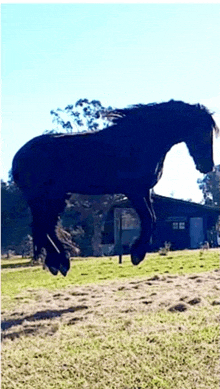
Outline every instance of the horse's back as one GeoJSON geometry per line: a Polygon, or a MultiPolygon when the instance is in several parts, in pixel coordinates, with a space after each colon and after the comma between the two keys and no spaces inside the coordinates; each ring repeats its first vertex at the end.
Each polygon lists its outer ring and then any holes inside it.
{"type": "Polygon", "coordinates": [[[28,197],[35,196],[41,192],[52,191],[57,193],[61,191],[80,193],[106,192],[108,190],[107,185],[115,180],[114,170],[115,158],[116,156],[114,147],[110,147],[102,137],[96,136],[96,134],[68,135],[54,135],[44,135],[34,138],[25,144],[17,153],[14,158],[12,166],[12,173],[14,180],[21,189],[28,197]]]}

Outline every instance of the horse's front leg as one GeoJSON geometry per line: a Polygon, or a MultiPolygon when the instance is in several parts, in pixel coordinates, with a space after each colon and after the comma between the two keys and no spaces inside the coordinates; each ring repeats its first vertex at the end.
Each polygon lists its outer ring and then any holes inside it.
{"type": "Polygon", "coordinates": [[[151,200],[149,192],[145,197],[133,196],[129,196],[129,198],[140,219],[141,227],[141,232],[139,237],[134,243],[131,248],[131,260],[134,265],[138,265],[144,258],[147,251],[148,251],[151,240],[153,230],[156,220],[155,214],[153,209],[151,200]]]}

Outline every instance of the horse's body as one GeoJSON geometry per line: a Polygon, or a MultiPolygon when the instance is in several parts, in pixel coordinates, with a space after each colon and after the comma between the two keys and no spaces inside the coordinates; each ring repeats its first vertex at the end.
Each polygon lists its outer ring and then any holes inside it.
{"type": "Polygon", "coordinates": [[[32,211],[33,221],[32,225],[34,245],[34,255],[36,259],[40,254],[43,247],[46,251],[46,264],[54,275],[60,270],[65,276],[69,268],[69,260],[60,241],[56,237],[55,228],[59,213],[63,210],[68,193],[93,194],[110,194],[123,193],[130,199],[140,218],[142,230],[139,238],[131,248],[132,263],[137,264],[144,258],[150,240],[155,217],[150,197],[150,191],[162,175],[163,164],[166,154],[173,145],[181,142],[185,142],[193,158],[197,168],[203,173],[211,171],[213,167],[212,146],[213,129],[217,133],[218,129],[211,115],[205,107],[198,105],[191,105],[181,102],[171,101],[166,103],[136,106],[126,109],[113,111],[111,116],[117,116],[113,125],[99,132],[73,135],[57,134],[40,136],[33,139],[23,146],[14,157],[12,171],[14,180],[22,191],[32,211]]]}

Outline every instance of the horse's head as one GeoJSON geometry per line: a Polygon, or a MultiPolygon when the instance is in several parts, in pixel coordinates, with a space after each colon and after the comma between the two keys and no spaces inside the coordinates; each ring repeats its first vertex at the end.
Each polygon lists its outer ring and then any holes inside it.
{"type": "Polygon", "coordinates": [[[186,142],[189,151],[191,156],[192,156],[197,169],[202,173],[206,174],[207,173],[213,170],[214,165],[213,156],[213,145],[212,132],[203,136],[198,136],[194,139],[188,139],[186,142]]]}
{"type": "Polygon", "coordinates": [[[198,109],[200,114],[195,124],[194,120],[194,128],[190,130],[190,134],[188,134],[186,141],[187,146],[192,157],[195,163],[196,167],[200,172],[205,174],[213,170],[214,165],[213,156],[213,131],[216,135],[220,132],[212,116],[205,107],[198,105],[194,106],[198,109]]]}

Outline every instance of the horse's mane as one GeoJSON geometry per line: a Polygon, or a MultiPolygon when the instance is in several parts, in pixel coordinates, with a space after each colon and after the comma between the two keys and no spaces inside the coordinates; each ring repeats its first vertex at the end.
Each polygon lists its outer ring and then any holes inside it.
{"type": "Polygon", "coordinates": [[[152,117],[152,114],[159,115],[163,118],[163,113],[168,113],[172,116],[181,114],[190,118],[191,116],[194,120],[198,117],[198,121],[205,120],[209,122],[212,130],[214,130],[217,136],[220,131],[212,116],[215,112],[210,112],[204,105],[198,104],[191,104],[185,103],[181,101],[169,100],[171,101],[161,103],[139,104],[130,106],[126,108],[120,109],[114,109],[106,113],[105,117],[111,121],[113,125],[118,124],[126,125],[134,121],[141,120],[141,118],[146,119],[149,114],[149,121],[152,117]]]}

